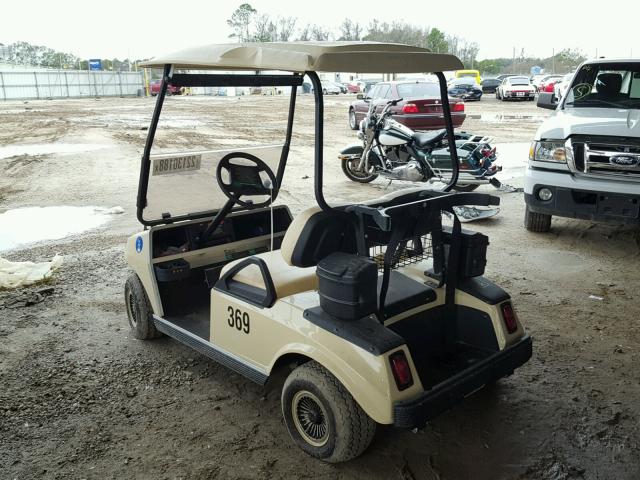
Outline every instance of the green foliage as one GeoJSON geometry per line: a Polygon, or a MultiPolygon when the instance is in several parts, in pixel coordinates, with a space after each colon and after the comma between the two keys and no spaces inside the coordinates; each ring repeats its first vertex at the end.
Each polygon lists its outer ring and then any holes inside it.
{"type": "Polygon", "coordinates": [[[227,20],[227,24],[232,28],[233,33],[228,36],[231,38],[236,37],[239,42],[245,42],[250,40],[249,27],[253,19],[257,12],[249,3],[243,3],[234,11],[230,19],[227,20]]]}

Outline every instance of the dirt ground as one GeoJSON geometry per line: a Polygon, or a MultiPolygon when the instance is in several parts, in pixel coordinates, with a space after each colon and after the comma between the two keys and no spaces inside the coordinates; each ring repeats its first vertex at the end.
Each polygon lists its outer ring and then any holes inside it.
{"type": "MultiPolygon", "coordinates": [[[[381,427],[373,444],[363,456],[347,464],[326,465],[307,456],[291,443],[281,418],[278,382],[260,387],[169,338],[146,342],[130,338],[122,292],[128,272],[123,255],[125,239],[138,230],[135,207],[139,161],[154,101],[146,98],[62,100],[0,103],[0,211],[27,206],[123,206],[125,211],[97,229],[59,240],[27,245],[1,254],[7,259],[43,261],[60,252],[65,261],[48,284],[0,293],[0,478],[278,479],[283,478],[372,479],[640,479],[640,304],[637,299],[640,234],[636,228],[554,218],[550,234],[531,234],[523,229],[523,193],[503,193],[484,185],[481,190],[501,196],[501,213],[493,219],[467,226],[490,235],[487,275],[511,293],[520,317],[534,338],[534,357],[512,376],[479,392],[417,432],[381,427]]],[[[282,97],[222,98],[168,98],[169,125],[159,131],[157,146],[164,150],[225,147],[239,140],[247,144],[272,142],[284,125],[287,103],[282,97]]],[[[521,187],[527,146],[546,113],[529,102],[504,104],[488,96],[476,104],[468,104],[465,129],[493,136],[505,153],[500,161],[511,168],[510,184],[521,187]]],[[[337,202],[385,193],[386,182],[379,180],[364,186],[348,182],[335,159],[336,149],[356,139],[347,126],[347,96],[326,98],[326,196],[337,202]]],[[[301,98],[283,194],[294,213],[313,203],[313,99],[301,98]]]]}

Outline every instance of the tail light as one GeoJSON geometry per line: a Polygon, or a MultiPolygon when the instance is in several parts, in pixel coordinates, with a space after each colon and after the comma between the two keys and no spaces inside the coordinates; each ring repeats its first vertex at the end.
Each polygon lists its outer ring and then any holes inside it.
{"type": "Polygon", "coordinates": [[[410,103],[406,103],[402,108],[402,112],[408,114],[414,113],[418,113],[420,111],[419,110],[416,104],[410,103]]]}
{"type": "Polygon", "coordinates": [[[457,102],[459,103],[454,103],[452,106],[452,112],[463,112],[465,111],[465,107],[463,102],[457,102]]]}
{"type": "Polygon", "coordinates": [[[501,309],[504,322],[506,327],[509,334],[514,333],[517,329],[517,323],[516,316],[511,303],[507,302],[501,305],[501,309]]]}
{"type": "Polygon", "coordinates": [[[392,371],[399,391],[401,391],[413,385],[413,380],[410,367],[404,352],[401,350],[392,354],[389,358],[392,371]]]}

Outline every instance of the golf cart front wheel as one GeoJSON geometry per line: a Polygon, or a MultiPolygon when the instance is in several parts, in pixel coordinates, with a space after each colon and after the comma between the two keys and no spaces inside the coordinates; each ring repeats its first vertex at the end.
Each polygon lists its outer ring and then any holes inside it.
{"type": "Polygon", "coordinates": [[[137,339],[146,340],[160,337],[162,334],[157,331],[153,322],[151,306],[143,286],[139,278],[136,274],[131,274],[125,284],[125,301],[129,323],[132,335],[137,339]]]}
{"type": "Polygon", "coordinates": [[[337,463],[355,458],[364,452],[371,442],[375,434],[376,424],[361,408],[340,382],[317,362],[311,361],[294,369],[285,382],[282,393],[282,407],[285,423],[292,438],[299,447],[308,454],[329,463],[337,463]]]}

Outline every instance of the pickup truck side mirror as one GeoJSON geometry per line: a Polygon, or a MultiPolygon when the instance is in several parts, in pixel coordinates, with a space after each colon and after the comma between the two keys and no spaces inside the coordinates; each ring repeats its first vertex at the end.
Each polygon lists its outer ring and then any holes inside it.
{"type": "Polygon", "coordinates": [[[555,97],[554,93],[546,92],[542,92],[538,94],[537,107],[553,110],[555,110],[558,104],[558,102],[555,97]]]}

